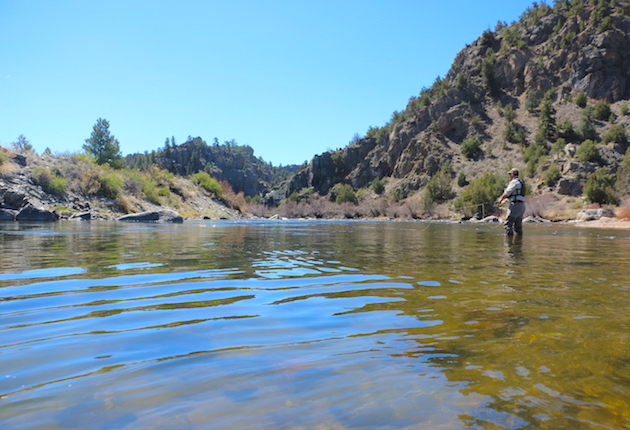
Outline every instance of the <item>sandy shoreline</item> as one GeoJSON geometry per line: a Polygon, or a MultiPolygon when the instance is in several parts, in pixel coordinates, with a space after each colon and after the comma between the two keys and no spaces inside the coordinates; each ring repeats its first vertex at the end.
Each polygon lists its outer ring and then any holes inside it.
{"type": "Polygon", "coordinates": [[[615,218],[602,218],[602,219],[591,221],[580,222],[573,224],[579,227],[604,228],[625,229],[630,229],[630,220],[624,219],[620,220],[615,218]]]}

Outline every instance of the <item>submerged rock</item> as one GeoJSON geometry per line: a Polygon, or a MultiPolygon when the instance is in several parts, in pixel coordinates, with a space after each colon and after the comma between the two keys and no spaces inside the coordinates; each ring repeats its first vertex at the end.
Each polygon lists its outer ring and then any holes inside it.
{"type": "Polygon", "coordinates": [[[141,212],[143,213],[125,215],[117,218],[118,221],[131,222],[138,222],[177,223],[183,223],[183,218],[181,215],[174,211],[166,209],[161,210],[151,211],[141,212]]]}
{"type": "Polygon", "coordinates": [[[525,223],[550,223],[551,221],[538,216],[529,216],[525,218],[524,218],[522,222],[525,223]]]}
{"type": "Polygon", "coordinates": [[[491,215],[484,218],[480,219],[474,216],[468,220],[468,222],[477,223],[498,223],[502,221],[496,216],[492,215],[491,215]]]}

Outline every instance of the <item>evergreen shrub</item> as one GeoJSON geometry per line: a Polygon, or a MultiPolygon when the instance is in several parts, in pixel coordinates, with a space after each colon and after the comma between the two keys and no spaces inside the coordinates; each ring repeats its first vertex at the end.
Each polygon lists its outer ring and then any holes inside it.
{"type": "Polygon", "coordinates": [[[626,130],[624,126],[620,124],[613,124],[610,128],[606,133],[602,135],[602,143],[606,144],[612,142],[619,144],[627,144],[627,135],[626,130]]]}
{"type": "Polygon", "coordinates": [[[370,183],[370,187],[375,193],[379,195],[383,193],[385,189],[385,185],[383,180],[379,178],[374,178],[370,183]]]}
{"type": "Polygon", "coordinates": [[[464,190],[459,198],[455,200],[454,205],[456,209],[465,214],[471,214],[483,208],[484,213],[490,213],[494,204],[498,197],[502,194],[504,185],[502,178],[498,175],[494,173],[487,173],[481,177],[473,180],[464,190]]]}
{"type": "Polygon", "coordinates": [[[548,169],[544,172],[543,177],[543,181],[548,187],[554,186],[561,177],[560,171],[556,163],[552,163],[548,169]]]}
{"type": "Polygon", "coordinates": [[[430,205],[434,203],[440,203],[452,199],[454,195],[452,188],[450,174],[447,169],[442,169],[430,179],[425,188],[423,199],[425,205],[430,205]]]}
{"type": "Polygon", "coordinates": [[[599,100],[595,106],[594,111],[594,115],[595,119],[603,121],[608,120],[610,117],[612,112],[608,103],[602,100],[599,100]]]}
{"type": "Polygon", "coordinates": [[[586,94],[582,91],[581,91],[577,93],[575,97],[575,101],[576,105],[582,108],[585,108],[587,103],[587,99],[586,94]]]}
{"type": "Polygon", "coordinates": [[[615,193],[615,178],[602,168],[590,175],[584,187],[584,192],[588,201],[592,203],[619,205],[619,200],[615,193]]]}
{"type": "Polygon", "coordinates": [[[598,136],[593,119],[593,107],[586,107],[582,112],[580,120],[577,131],[580,136],[583,140],[597,140],[598,136]]]}
{"type": "Polygon", "coordinates": [[[463,187],[467,185],[468,185],[468,180],[467,182],[466,175],[462,172],[460,172],[457,178],[457,183],[459,187],[463,187]]]}
{"type": "Polygon", "coordinates": [[[575,156],[578,161],[583,162],[601,162],[601,157],[596,145],[596,144],[593,140],[587,139],[578,146],[575,156]]]}
{"type": "Polygon", "coordinates": [[[463,155],[468,158],[472,158],[479,152],[481,147],[481,143],[480,139],[476,137],[471,138],[467,139],[463,142],[461,146],[461,150],[463,155]]]}
{"type": "Polygon", "coordinates": [[[335,203],[339,204],[349,202],[354,204],[358,204],[358,199],[355,192],[350,184],[337,184],[333,187],[332,191],[335,196],[335,203]]]}

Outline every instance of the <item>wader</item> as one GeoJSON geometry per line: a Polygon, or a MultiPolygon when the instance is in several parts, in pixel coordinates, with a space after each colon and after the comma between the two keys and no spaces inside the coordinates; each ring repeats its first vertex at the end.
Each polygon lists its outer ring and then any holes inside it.
{"type": "Polygon", "coordinates": [[[526,206],[523,201],[511,201],[508,209],[507,218],[504,224],[505,229],[507,235],[511,236],[515,233],[520,236],[522,233],[522,221],[526,206]]]}

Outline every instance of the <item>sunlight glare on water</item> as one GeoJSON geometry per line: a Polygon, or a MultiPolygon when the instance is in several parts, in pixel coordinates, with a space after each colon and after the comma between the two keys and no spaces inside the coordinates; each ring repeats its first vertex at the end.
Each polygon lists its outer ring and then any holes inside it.
{"type": "Polygon", "coordinates": [[[508,241],[494,225],[401,222],[276,221],[204,222],[169,225],[144,225],[109,222],[40,224],[0,223],[0,428],[17,429],[98,429],[364,429],[611,429],[630,428],[630,264],[630,231],[584,230],[566,225],[526,226],[526,237],[508,241]]]}

